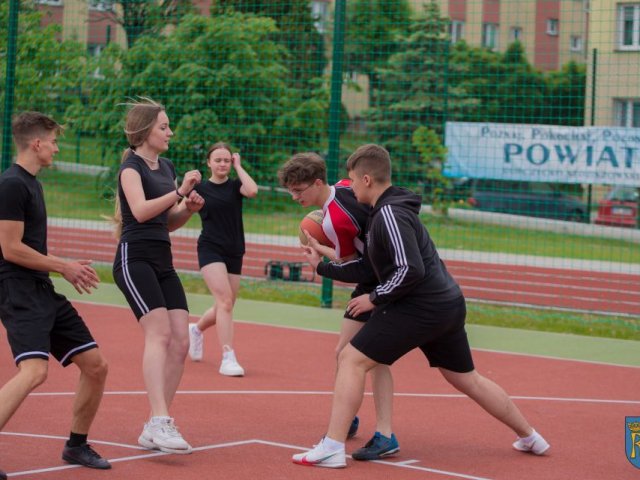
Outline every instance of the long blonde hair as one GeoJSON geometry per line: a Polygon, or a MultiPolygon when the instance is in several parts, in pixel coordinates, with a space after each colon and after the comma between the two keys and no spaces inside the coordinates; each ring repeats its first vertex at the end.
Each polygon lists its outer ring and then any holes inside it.
{"type": "MultiPolygon", "coordinates": [[[[126,118],[124,132],[127,138],[129,145],[123,152],[121,159],[121,163],[125,161],[137,147],[143,144],[148,137],[156,122],[159,114],[165,110],[164,106],[147,97],[139,97],[138,101],[129,102],[121,104],[129,107],[126,118]]],[[[116,190],[114,215],[111,219],[115,225],[114,236],[119,240],[122,233],[122,216],[118,192],[116,190]]]]}

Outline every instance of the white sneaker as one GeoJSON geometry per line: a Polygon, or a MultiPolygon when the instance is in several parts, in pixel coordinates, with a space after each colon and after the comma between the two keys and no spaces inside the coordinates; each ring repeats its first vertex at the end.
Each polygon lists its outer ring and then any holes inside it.
{"type": "Polygon", "coordinates": [[[233,350],[225,350],[219,371],[220,374],[227,376],[239,377],[244,376],[244,370],[242,366],[238,363],[233,350]]]}
{"type": "Polygon", "coordinates": [[[344,447],[334,451],[327,450],[324,446],[324,437],[321,442],[312,449],[304,453],[296,454],[292,456],[293,463],[306,466],[314,466],[330,468],[342,468],[346,467],[346,457],[344,447]]]}
{"type": "Polygon", "coordinates": [[[189,352],[190,358],[194,361],[201,361],[203,357],[203,334],[197,327],[197,323],[190,323],[189,326],[189,352]]]}
{"type": "Polygon", "coordinates": [[[192,452],[192,448],[183,438],[175,426],[173,418],[167,417],[154,417],[147,423],[145,423],[143,431],[138,440],[138,443],[145,448],[152,449],[158,449],[166,453],[183,454],[188,454],[192,452]]]}
{"type": "Polygon", "coordinates": [[[532,453],[536,455],[542,455],[550,448],[550,444],[537,432],[534,430],[531,441],[526,441],[522,438],[518,438],[513,444],[514,448],[519,451],[532,453]]]}

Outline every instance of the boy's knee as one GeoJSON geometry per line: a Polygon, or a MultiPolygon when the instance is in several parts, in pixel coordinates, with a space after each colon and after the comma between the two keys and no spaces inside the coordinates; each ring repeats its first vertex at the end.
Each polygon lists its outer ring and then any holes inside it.
{"type": "Polygon", "coordinates": [[[106,360],[100,355],[94,360],[83,368],[83,373],[92,378],[101,381],[105,380],[107,376],[108,372],[108,364],[106,360]]]}
{"type": "Polygon", "coordinates": [[[37,360],[29,360],[23,361],[20,365],[20,374],[28,378],[30,389],[32,390],[43,384],[46,380],[48,376],[48,362],[44,360],[37,360]]]}

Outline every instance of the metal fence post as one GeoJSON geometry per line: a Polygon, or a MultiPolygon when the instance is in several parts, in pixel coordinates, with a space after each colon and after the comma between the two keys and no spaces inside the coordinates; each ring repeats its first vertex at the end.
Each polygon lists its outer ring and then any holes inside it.
{"type": "MultiPolygon", "coordinates": [[[[340,144],[340,121],[343,73],[344,35],[344,31],[346,11],[346,4],[345,0],[337,0],[335,3],[335,12],[333,46],[332,63],[331,88],[329,119],[329,145],[327,163],[328,182],[335,183],[337,180],[340,144]]],[[[323,277],[321,300],[321,306],[325,308],[332,308],[333,283],[331,279],[323,277]]]]}
{"type": "Polygon", "coordinates": [[[16,57],[19,5],[19,0],[10,0],[9,11],[9,23],[8,28],[7,51],[5,89],[5,96],[3,120],[2,147],[2,154],[0,166],[0,171],[3,171],[11,165],[11,148],[12,144],[11,123],[11,119],[13,114],[14,102],[16,57]]]}

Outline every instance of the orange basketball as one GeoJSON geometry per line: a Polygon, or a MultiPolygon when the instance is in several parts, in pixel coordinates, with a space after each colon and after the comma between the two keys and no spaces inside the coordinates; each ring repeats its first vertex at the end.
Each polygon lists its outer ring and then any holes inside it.
{"type": "Polygon", "coordinates": [[[323,214],[322,210],[315,210],[310,212],[304,217],[300,223],[299,234],[300,241],[303,245],[307,245],[307,239],[303,230],[307,230],[311,236],[315,238],[320,244],[334,248],[333,243],[327,238],[322,229],[323,214]]]}

